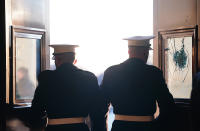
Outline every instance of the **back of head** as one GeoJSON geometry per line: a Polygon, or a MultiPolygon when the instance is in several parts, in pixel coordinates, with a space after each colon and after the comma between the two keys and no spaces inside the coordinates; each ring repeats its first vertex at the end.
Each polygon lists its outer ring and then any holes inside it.
{"type": "Polygon", "coordinates": [[[73,52],[65,52],[67,53],[63,53],[61,54],[55,55],[55,59],[61,62],[62,63],[69,63],[73,64],[73,63],[75,59],[75,53],[73,52]]]}
{"type": "Polygon", "coordinates": [[[73,64],[75,59],[75,48],[80,46],[76,45],[62,44],[56,44],[54,45],[50,45],[50,47],[54,48],[54,54],[53,52],[56,67],[58,67],[64,63],[69,63],[73,64]]]}
{"type": "Polygon", "coordinates": [[[129,51],[129,58],[137,58],[143,60],[145,62],[147,62],[148,57],[149,53],[149,49],[141,46],[130,46],[128,47],[129,51]]]}

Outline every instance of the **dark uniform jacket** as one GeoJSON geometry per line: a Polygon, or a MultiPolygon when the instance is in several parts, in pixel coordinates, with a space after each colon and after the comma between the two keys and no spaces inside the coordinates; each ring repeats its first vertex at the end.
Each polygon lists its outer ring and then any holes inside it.
{"type": "Polygon", "coordinates": [[[192,114],[192,125],[193,131],[199,131],[200,129],[200,124],[199,126],[200,120],[200,72],[198,72],[195,76],[193,80],[193,88],[191,94],[191,98],[192,114]]]}
{"type": "MultiPolygon", "coordinates": [[[[104,98],[104,115],[108,110],[108,108],[111,102],[114,109],[113,112],[116,114],[124,115],[141,116],[153,116],[156,110],[156,100],[160,109],[160,115],[159,117],[160,121],[164,121],[170,116],[174,109],[174,102],[173,98],[168,89],[164,79],[161,71],[156,67],[145,64],[141,59],[131,58],[118,65],[113,66],[109,68],[105,71],[103,80],[101,86],[102,93],[104,98]]],[[[156,130],[152,128],[153,122],[134,122],[114,121],[112,128],[113,131],[122,131],[137,130],[141,131],[146,130],[156,130]]]]}
{"type": "MultiPolygon", "coordinates": [[[[59,118],[85,117],[90,115],[92,124],[92,130],[99,130],[103,126],[98,127],[99,119],[98,114],[99,108],[98,103],[99,89],[97,81],[95,75],[89,72],[81,70],[76,67],[72,64],[68,63],[64,63],[58,68],[54,71],[44,71],[40,74],[38,79],[39,83],[38,87],[36,89],[34,97],[31,108],[34,119],[44,116],[42,115],[46,112],[48,118],[52,119],[59,118]]],[[[87,131],[88,127],[84,124],[70,124],[72,125],[47,126],[46,130],[63,131],[61,130],[74,131],[87,131]]]]}

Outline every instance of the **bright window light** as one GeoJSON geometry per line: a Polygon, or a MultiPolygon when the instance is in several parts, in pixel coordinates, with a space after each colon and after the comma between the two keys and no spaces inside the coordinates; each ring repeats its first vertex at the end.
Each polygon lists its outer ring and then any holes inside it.
{"type": "Polygon", "coordinates": [[[80,68],[88,70],[94,73],[98,76],[103,73],[106,68],[112,65],[117,64],[122,62],[128,58],[127,43],[123,38],[130,37],[136,35],[152,35],[153,29],[153,0],[50,0],[50,43],[53,44],[65,43],[70,44],[77,44],[81,46],[77,51],[77,57],[78,61],[76,65],[80,68]]]}

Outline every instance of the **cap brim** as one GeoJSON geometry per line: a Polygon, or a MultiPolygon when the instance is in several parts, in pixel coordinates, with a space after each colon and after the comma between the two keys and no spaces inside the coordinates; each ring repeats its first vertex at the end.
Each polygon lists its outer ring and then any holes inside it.
{"type": "Polygon", "coordinates": [[[141,41],[150,40],[155,38],[155,36],[153,35],[149,36],[135,36],[122,39],[124,40],[128,40],[141,41]]]}
{"type": "Polygon", "coordinates": [[[50,44],[52,45],[48,45],[48,46],[53,48],[61,46],[65,47],[65,46],[69,47],[70,46],[75,48],[80,46],[79,45],[67,44],[50,44]]]}

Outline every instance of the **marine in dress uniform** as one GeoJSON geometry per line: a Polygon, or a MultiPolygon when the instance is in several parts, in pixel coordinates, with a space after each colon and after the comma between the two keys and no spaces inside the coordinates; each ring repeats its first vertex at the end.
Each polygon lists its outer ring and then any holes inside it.
{"type": "MultiPolygon", "coordinates": [[[[135,36],[124,40],[128,40],[129,54],[129,59],[120,64],[109,67],[104,73],[104,77],[101,85],[101,89],[104,103],[104,111],[105,117],[111,103],[113,107],[113,111],[115,115],[115,119],[112,126],[112,131],[154,131],[158,128],[154,118],[154,114],[156,111],[156,101],[159,107],[160,113],[159,117],[156,119],[160,121],[159,125],[162,123],[168,124],[169,117],[171,118],[175,106],[173,98],[168,89],[164,79],[162,71],[154,66],[146,64],[149,53],[149,49],[151,49],[149,40],[155,37],[152,36],[135,36]]],[[[165,126],[162,130],[166,130],[165,126]]]]}
{"type": "Polygon", "coordinates": [[[48,70],[41,72],[38,78],[38,86],[36,89],[34,97],[31,108],[33,116],[33,120],[38,120],[46,114],[48,119],[47,126],[45,130],[50,131],[89,131],[88,127],[85,123],[85,119],[89,114],[91,121],[91,127],[93,131],[101,130],[103,126],[99,126],[99,118],[98,114],[99,108],[98,104],[99,88],[95,75],[90,72],[82,70],[76,67],[73,63],[75,59],[75,49],[78,45],[49,45],[54,48],[54,54],[53,54],[55,58],[56,70],[52,71],[48,70]]]}

